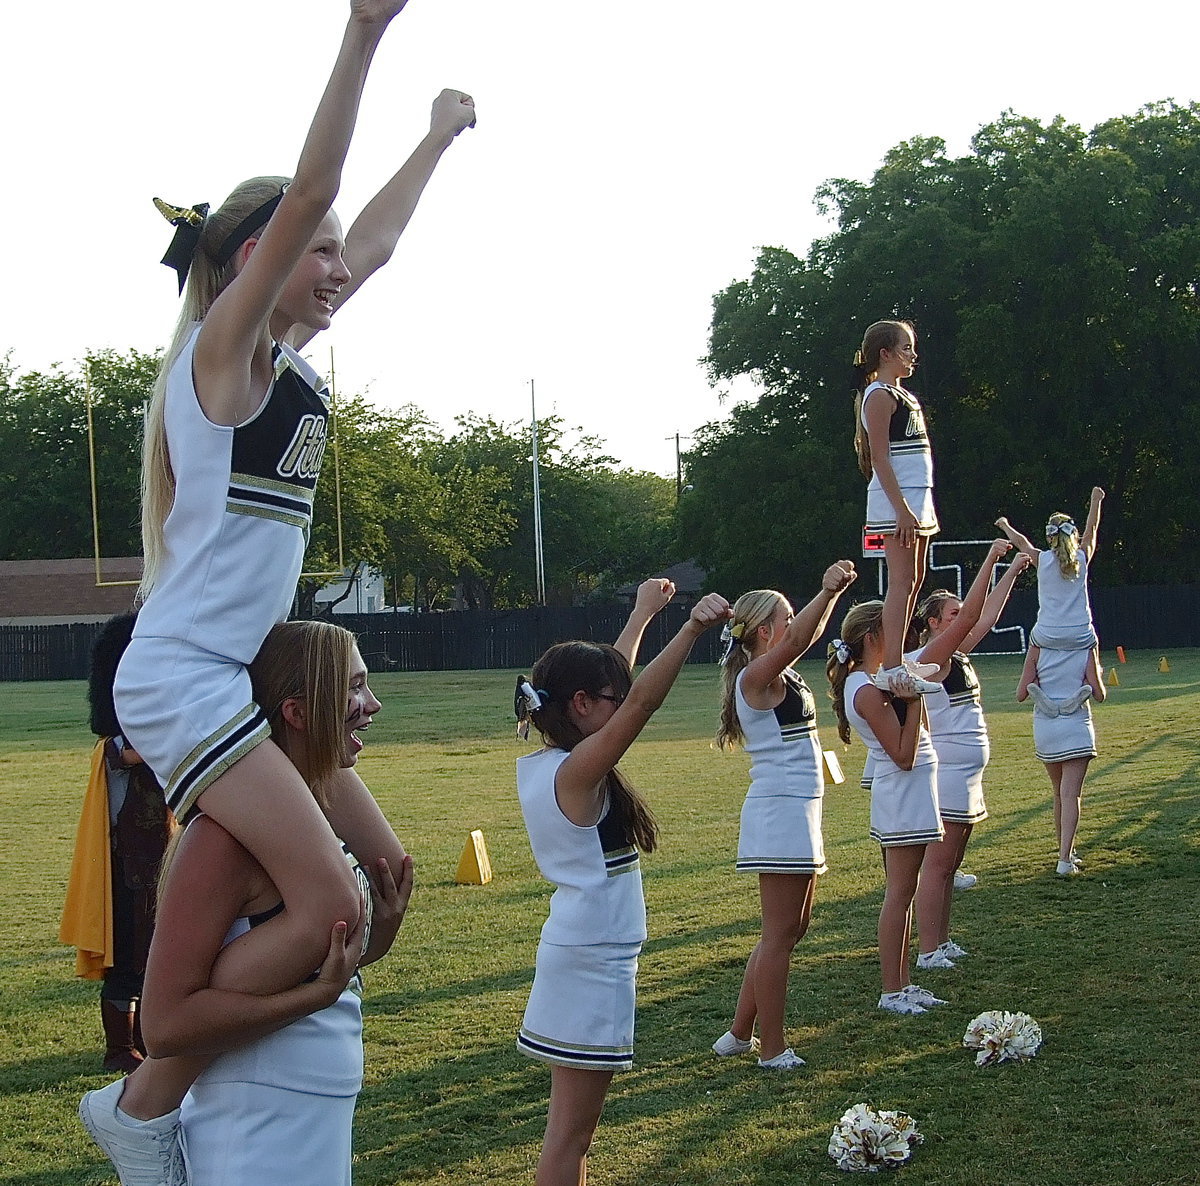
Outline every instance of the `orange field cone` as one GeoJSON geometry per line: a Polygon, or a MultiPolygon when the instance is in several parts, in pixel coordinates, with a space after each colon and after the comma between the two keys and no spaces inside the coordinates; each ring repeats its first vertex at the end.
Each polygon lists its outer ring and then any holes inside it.
{"type": "Polygon", "coordinates": [[[1119,661],[1122,665],[1126,663],[1126,655],[1122,646],[1116,646],[1116,653],[1119,661]]]}

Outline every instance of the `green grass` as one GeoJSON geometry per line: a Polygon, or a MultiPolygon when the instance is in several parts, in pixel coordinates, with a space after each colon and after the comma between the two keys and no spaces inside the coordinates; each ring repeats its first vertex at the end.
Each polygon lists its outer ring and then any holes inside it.
{"type": "MultiPolygon", "coordinates": [[[[1198,1138],[1197,979],[1200,651],[1171,653],[1171,672],[1159,673],[1156,654],[1134,653],[1097,717],[1100,753],[1087,783],[1079,847],[1088,871],[1074,880],[1056,879],[1048,779],[1032,755],[1029,710],[1011,703],[1017,659],[979,660],[994,747],[987,792],[992,818],[978,828],[967,858],[981,886],[955,898],[954,933],[975,954],[956,971],[926,976],[952,1003],[920,1018],[880,1014],[874,933],[882,886],[879,851],[867,841],[867,797],[856,785],[864,751],[858,744],[842,755],[848,781],[827,796],[828,874],[820,884],[812,929],[794,957],[787,1035],[810,1067],[791,1076],[761,1074],[749,1060],[715,1060],[707,1047],[728,1025],[745,957],[757,934],[756,882],[732,870],[747,761],[709,748],[717,690],[712,668],[690,668],[625,765],[656,806],[664,832],[662,850],[644,861],[651,934],[640,967],[637,1067],[616,1077],[590,1163],[594,1186],[845,1182],[824,1151],[834,1121],[858,1100],[911,1112],[927,1140],[902,1173],[908,1186],[1195,1182],[1198,1138]],[[1025,1009],[1042,1024],[1047,1044],[1033,1063],[978,1070],[960,1043],[967,1021],[984,1008],[1025,1009]]],[[[417,861],[418,890],[396,951],[367,978],[367,1076],[356,1127],[357,1185],[530,1183],[542,1132],[549,1073],[513,1048],[549,890],[533,867],[514,792],[510,672],[381,675],[373,681],[386,709],[373,729],[361,769],[417,861]],[[454,886],[453,873],[468,829],[483,828],[496,877],[488,887],[454,886]]],[[[100,1084],[97,986],[73,979],[73,953],[56,943],[58,912],[88,762],[82,684],[0,685],[0,842],[3,846],[0,982],[0,1182],[22,1186],[106,1186],[116,1181],[73,1117],[78,1094],[100,1084]]],[[[826,745],[836,744],[828,712],[822,713],[826,745]]],[[[804,674],[819,688],[820,669],[807,663],[804,674]]]]}

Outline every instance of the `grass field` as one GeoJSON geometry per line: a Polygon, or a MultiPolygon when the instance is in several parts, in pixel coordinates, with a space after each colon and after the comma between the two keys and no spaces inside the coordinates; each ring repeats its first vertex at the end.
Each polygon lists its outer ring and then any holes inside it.
{"type": "MultiPolygon", "coordinates": [[[[1048,780],[1032,754],[1029,710],[1012,702],[1018,659],[979,659],[994,748],[987,789],[992,818],[978,828],[966,861],[981,885],[955,898],[954,935],[974,954],[955,971],[921,974],[951,1004],[918,1018],[879,1013],[874,931],[883,884],[878,850],[867,841],[867,796],[856,786],[864,752],[858,744],[841,755],[849,781],[827,792],[827,876],[821,879],[812,929],[794,957],[787,1036],[810,1065],[794,1075],[764,1074],[749,1060],[716,1060],[708,1046],[727,1026],[757,923],[756,881],[732,870],[747,761],[709,748],[718,684],[713,668],[690,668],[625,764],[658,810],[664,845],[643,862],[651,930],[640,967],[637,1066],[615,1079],[590,1163],[593,1186],[755,1185],[844,1182],[824,1150],[840,1112],[858,1100],[911,1112],[927,1140],[901,1172],[906,1184],[1186,1184],[1200,1179],[1200,1072],[1197,980],[1200,652],[1176,652],[1162,674],[1155,654],[1134,653],[1096,719],[1100,753],[1087,782],[1079,844],[1086,875],[1057,879],[1048,780]],[[979,1070],[960,1044],[967,1021],[985,1008],[1024,1009],[1042,1024],[1046,1046],[1032,1063],[979,1070]]],[[[357,1185],[530,1183],[544,1123],[548,1071],[516,1054],[514,1042],[549,892],[533,865],[515,801],[510,672],[381,675],[372,682],[384,705],[360,768],[417,861],[418,890],[395,952],[367,976],[367,1076],[355,1132],[357,1185]],[[455,886],[452,876],[468,829],[483,828],[496,877],[487,887],[455,886]]],[[[79,1094],[108,1080],[99,1069],[98,986],[73,979],[73,953],[56,943],[58,915],[90,747],[81,684],[0,684],[0,888],[2,895],[0,1182],[17,1186],[106,1186],[117,1181],[74,1119],[79,1094]]],[[[830,711],[821,710],[825,745],[837,745],[830,711]]],[[[814,689],[824,685],[818,666],[801,665],[814,689]]]]}

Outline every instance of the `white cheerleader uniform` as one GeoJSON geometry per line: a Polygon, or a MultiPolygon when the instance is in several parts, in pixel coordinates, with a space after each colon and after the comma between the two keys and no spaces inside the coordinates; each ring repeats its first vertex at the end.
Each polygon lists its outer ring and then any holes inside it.
{"type": "MultiPolygon", "coordinates": [[[[853,703],[858,690],[871,685],[870,676],[861,671],[854,671],[847,678],[844,689],[844,705],[847,718],[866,746],[872,766],[871,789],[870,837],[884,847],[933,843],[942,839],[943,831],[939,810],[937,786],[937,758],[929,735],[923,725],[920,730],[914,766],[911,770],[902,770],[888,755],[853,703]]],[[[918,711],[920,705],[914,705],[909,711],[918,711]]],[[[894,706],[898,707],[905,702],[893,701],[894,706]]]]}
{"type": "Polygon", "coordinates": [[[1038,614],[1030,638],[1033,643],[1042,648],[1073,650],[1090,650],[1097,642],[1087,589],[1088,562],[1086,553],[1081,547],[1076,553],[1079,569],[1075,578],[1063,576],[1056,553],[1052,549],[1040,550],[1037,564],[1038,614]]]}
{"type": "MultiPolygon", "coordinates": [[[[180,1107],[190,1186],[297,1186],[306,1182],[326,1186],[351,1186],[353,1115],[363,1076],[361,980],[357,973],[332,1006],[301,1018],[263,1038],[220,1055],[195,1081],[180,1107]]],[[[236,920],[226,939],[227,943],[278,912],[278,907],[263,914],[236,920]]],[[[355,864],[356,877],[371,903],[365,872],[355,864]]]]}
{"type": "Polygon", "coordinates": [[[821,749],[817,731],[815,698],[803,679],[790,668],[783,673],[785,688],[783,700],[772,709],[760,710],[749,706],[742,692],[743,670],[735,680],[735,706],[744,737],[743,747],[751,759],[750,786],[742,809],[736,870],[740,872],[798,874],[822,874],[827,871],[822,836],[823,777],[821,749]]]}
{"type": "Polygon", "coordinates": [[[1084,682],[1091,650],[1068,650],[1045,648],[1040,651],[1037,666],[1037,677],[1040,694],[1036,696],[1033,717],[1033,729],[1036,757],[1043,762],[1054,763],[1080,758],[1096,757],[1095,733],[1087,697],[1090,690],[1084,682]]]}
{"type": "Polygon", "coordinates": [[[607,800],[597,825],[578,826],[565,817],[555,797],[555,777],[568,751],[550,747],[517,760],[518,794],[534,857],[542,875],[556,886],[538,947],[534,982],[516,1044],[521,1053],[552,1064],[607,1071],[632,1068],[637,960],[647,932],[639,853],[612,817],[607,800]]]}
{"type": "MultiPolygon", "coordinates": [[[[983,772],[990,758],[989,738],[981,706],[979,681],[967,655],[957,652],[951,656],[949,672],[936,691],[924,696],[930,735],[937,758],[937,787],[940,817],[945,821],[974,825],[988,817],[983,791],[983,772]]],[[[911,656],[920,659],[920,651],[911,656]]]]}
{"type": "Polygon", "coordinates": [[[275,374],[260,406],[249,420],[233,428],[208,421],[196,396],[191,370],[199,325],[168,371],[164,422],[176,487],[173,504],[164,526],[164,555],[156,584],[140,611],[131,642],[121,660],[113,690],[123,730],[164,787],[168,804],[183,821],[205,788],[269,734],[268,721],[253,700],[247,668],[272,626],[288,617],[311,527],[313,496],[326,443],[327,409],[316,373],[288,346],[274,346],[275,374]]]}
{"type": "MultiPolygon", "coordinates": [[[[896,404],[890,419],[888,456],[903,496],[917,520],[916,532],[921,535],[935,535],[940,529],[933,498],[933,460],[922,407],[917,398],[904,388],[875,381],[869,385],[863,395],[860,416],[865,432],[867,402],[875,392],[881,391],[896,404]]],[[[896,511],[883,489],[877,473],[873,473],[868,486],[865,529],[870,533],[894,534],[896,530],[896,511]]]]}

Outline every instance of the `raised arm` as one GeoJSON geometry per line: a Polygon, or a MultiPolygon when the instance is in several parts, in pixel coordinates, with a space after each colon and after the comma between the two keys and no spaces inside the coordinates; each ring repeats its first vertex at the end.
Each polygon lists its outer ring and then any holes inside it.
{"type": "Polygon", "coordinates": [[[1006,517],[1002,516],[996,520],[994,525],[1001,530],[1011,543],[1030,558],[1035,564],[1038,559],[1039,551],[1028,538],[1011,526],[1006,517]]]}
{"type": "MultiPolygon", "coordinates": [[[[236,423],[250,413],[250,364],[287,280],[331,208],[338,191],[367,73],[377,46],[391,19],[403,9],[407,0],[352,0],[351,13],[335,64],[309,130],[292,181],[261,235],[238,248],[243,262],[237,276],[216,299],[207,314],[196,347],[194,369],[198,396],[207,415],[221,423],[236,423]]],[[[275,327],[280,334],[290,327],[275,327]]]]}
{"type": "MultiPolygon", "coordinates": [[[[364,282],[388,262],[443,154],[462,130],[476,126],[474,100],[464,92],[446,89],[434,100],[429,130],[400,169],[364,208],[347,233],[344,257],[350,277],[333,302],[335,313],[359,290],[364,282]]],[[[289,335],[289,343],[298,349],[312,339],[317,331],[297,324],[289,335]]]]}
{"type": "Polygon", "coordinates": [[[152,1057],[192,1054],[215,1054],[253,1041],[334,1002],[352,975],[361,954],[361,935],[348,933],[340,922],[333,933],[328,954],[317,979],[274,993],[259,995],[211,988],[208,979],[232,921],[247,909],[253,894],[271,886],[260,867],[240,844],[211,819],[202,816],[189,825],[180,842],[157,909],[156,935],[146,973],[142,1027],[152,1057]]]}
{"type": "Polygon", "coordinates": [[[559,804],[567,818],[585,826],[595,821],[602,794],[602,781],[618,763],[653,714],[661,705],[679,673],[695,642],[705,631],[726,621],[731,613],[729,603],[719,594],[708,594],[693,608],[687,621],[665,647],[637,676],[624,700],[602,727],[577,743],[557,771],[555,789],[559,804]]]}
{"type": "Polygon", "coordinates": [[[986,598],[978,620],[968,633],[959,648],[963,652],[969,654],[997,623],[1020,573],[1032,563],[1025,552],[1018,551],[1013,560],[986,598]]]}
{"type": "Polygon", "coordinates": [[[1008,541],[998,539],[993,542],[954,620],[921,649],[920,658],[922,662],[936,663],[941,667],[946,665],[953,654],[979,620],[989,590],[992,573],[996,563],[1007,553],[1011,546],[1008,541]]]}
{"type": "Polygon", "coordinates": [[[857,577],[854,563],[848,560],[841,560],[830,566],[823,575],[821,591],[795,615],[780,642],[748,664],[742,678],[743,695],[753,696],[765,693],[768,687],[789,666],[805,653],[824,632],[833,609],[842,593],[857,577]]]}
{"type": "Polygon", "coordinates": [[[1101,505],[1105,497],[1105,493],[1103,489],[1097,486],[1092,489],[1089,506],[1089,510],[1080,545],[1090,563],[1096,548],[1098,531],[1101,517],[1101,505]]]}
{"type": "Polygon", "coordinates": [[[635,597],[635,603],[624,628],[614,644],[615,649],[623,655],[632,668],[636,663],[637,657],[644,631],[649,623],[671,600],[677,589],[670,580],[663,578],[651,578],[639,584],[635,597]]]}

